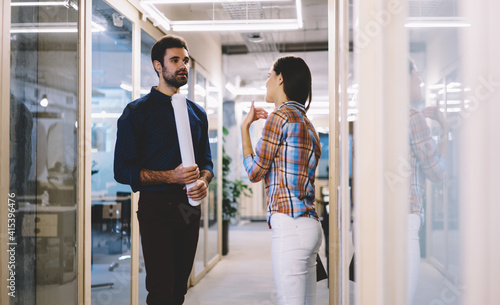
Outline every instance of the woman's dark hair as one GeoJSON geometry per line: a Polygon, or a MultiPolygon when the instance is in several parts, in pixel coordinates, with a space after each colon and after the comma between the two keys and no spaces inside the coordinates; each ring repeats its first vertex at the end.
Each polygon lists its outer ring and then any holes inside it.
{"type": "Polygon", "coordinates": [[[416,69],[416,66],[412,58],[409,58],[409,73],[411,74],[414,69],[416,69]]]}
{"type": "Polygon", "coordinates": [[[273,69],[277,75],[281,74],[283,78],[284,92],[289,100],[300,103],[305,106],[307,112],[309,108],[312,97],[312,79],[310,69],[302,58],[294,56],[285,56],[287,57],[282,57],[274,62],[273,69]]]}
{"type": "MultiPolygon", "coordinates": [[[[187,43],[182,37],[170,34],[164,36],[155,43],[151,50],[151,59],[154,65],[155,60],[160,61],[162,68],[164,64],[163,60],[167,49],[170,48],[184,48],[188,51],[187,43]]],[[[155,68],[155,72],[158,73],[155,68]]]]}

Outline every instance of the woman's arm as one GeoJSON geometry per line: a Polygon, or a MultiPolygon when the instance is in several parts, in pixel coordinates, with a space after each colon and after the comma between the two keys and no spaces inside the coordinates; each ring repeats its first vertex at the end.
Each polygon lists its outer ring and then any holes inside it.
{"type": "Polygon", "coordinates": [[[244,158],[250,155],[253,155],[254,153],[251,141],[249,130],[250,127],[253,122],[259,119],[267,119],[268,115],[267,111],[261,108],[254,108],[254,102],[252,100],[250,110],[247,114],[242,123],[241,128],[242,138],[242,142],[243,156],[244,158]]]}

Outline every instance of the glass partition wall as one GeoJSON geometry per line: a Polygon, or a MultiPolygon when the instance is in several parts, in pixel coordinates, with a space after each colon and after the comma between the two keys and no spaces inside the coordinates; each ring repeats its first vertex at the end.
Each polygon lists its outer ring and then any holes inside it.
{"type": "Polygon", "coordinates": [[[488,101],[497,99],[498,60],[486,54],[494,54],[498,43],[490,38],[497,20],[486,12],[499,7],[495,2],[480,9],[471,1],[448,0],[438,1],[371,1],[354,1],[353,48],[355,73],[358,89],[358,114],[355,121],[355,186],[356,276],[356,304],[410,304],[414,305],[498,303],[498,293],[490,294],[489,290],[498,271],[488,271],[492,261],[485,258],[498,252],[498,248],[481,247],[493,241],[488,232],[499,225],[488,214],[498,210],[494,194],[486,195],[498,170],[496,159],[489,151],[498,149],[498,142],[489,137],[496,124],[495,114],[498,107],[488,101]],[[378,285],[372,290],[375,278],[378,285]],[[381,266],[376,271],[372,266],[381,266]]]}
{"type": "MultiPolygon", "coordinates": [[[[134,79],[132,74],[133,50],[133,24],[125,15],[102,0],[93,0],[93,22],[106,22],[109,30],[93,33],[92,97],[92,162],[93,170],[92,183],[93,251],[92,304],[121,304],[130,302],[131,284],[131,217],[136,217],[131,208],[133,199],[129,186],[119,184],[114,181],[112,168],[116,133],[116,122],[126,105],[134,99],[132,94],[134,79]]],[[[191,281],[192,285],[206,273],[209,261],[219,256],[218,249],[218,234],[217,221],[213,211],[216,204],[216,178],[210,188],[209,197],[203,201],[199,242],[191,281]],[[209,227],[216,236],[207,236],[209,227]]],[[[189,74],[190,82],[181,88],[181,93],[192,99],[205,109],[208,115],[211,140],[212,157],[216,166],[217,152],[217,136],[218,96],[214,86],[210,87],[206,75],[193,58],[189,74]],[[212,102],[209,109],[208,101],[211,97],[212,102]]],[[[151,62],[150,51],[156,39],[141,29],[140,48],[140,96],[148,94],[152,86],[158,85],[158,77],[151,62]]],[[[138,261],[139,265],[138,270],[133,270],[138,273],[139,304],[145,304],[147,293],[145,286],[145,271],[141,245],[139,241],[138,261]]]]}
{"type": "MultiPolygon", "coordinates": [[[[140,245],[133,237],[139,235],[133,219],[137,195],[130,192],[130,187],[115,183],[112,169],[117,120],[127,103],[149,92],[159,81],[150,61],[150,49],[162,33],[151,24],[139,17],[139,11],[130,3],[117,0],[69,1],[2,1],[0,13],[3,45],[0,53],[2,96],[10,99],[2,101],[1,141],[7,154],[2,154],[2,188],[9,196],[8,204],[1,214],[9,226],[9,242],[2,260],[11,258],[8,267],[15,268],[16,275],[2,291],[0,304],[145,304],[144,267],[140,245]],[[83,17],[87,20],[88,32],[83,33],[83,17]]],[[[208,198],[204,200],[198,259],[191,281],[193,286],[219,258],[219,187],[217,181],[218,152],[221,148],[219,138],[220,93],[213,78],[192,59],[193,67],[190,72],[191,85],[181,89],[207,110],[210,127],[209,135],[216,175],[210,186],[208,198]]],[[[2,275],[10,272],[2,268],[2,275]]],[[[4,238],[2,227],[2,251],[4,238]]]]}
{"type": "MultiPolygon", "coordinates": [[[[219,244],[218,199],[218,180],[215,176],[209,187],[207,196],[202,203],[202,210],[199,239],[198,244],[191,281],[194,285],[219,258],[220,260],[219,244]]],[[[190,71],[190,84],[194,84],[194,101],[204,108],[207,112],[209,129],[209,139],[214,171],[216,173],[219,163],[219,138],[218,140],[220,118],[219,109],[222,105],[219,88],[212,83],[208,78],[208,74],[196,61],[191,65],[195,72],[190,71]]]]}
{"type": "Polygon", "coordinates": [[[128,103],[132,101],[132,22],[119,12],[102,0],[93,0],[92,5],[92,18],[94,23],[106,30],[92,32],[92,102],[91,106],[92,172],[91,182],[92,200],[92,304],[130,304],[131,254],[131,217],[136,215],[132,211],[130,186],[117,183],[114,179],[113,164],[117,127],[117,120],[128,103]]]}
{"type": "MultiPolygon", "coordinates": [[[[151,57],[150,53],[151,49],[156,41],[154,38],[147,33],[141,29],[141,63],[140,95],[142,96],[148,94],[153,86],[158,86],[158,76],[155,71],[151,62],[151,57]]],[[[138,282],[139,290],[139,304],[144,304],[147,296],[147,291],[145,285],[145,278],[146,278],[144,262],[142,251],[142,245],[139,241],[140,250],[139,251],[139,284],[138,282]]]]}
{"type": "Polygon", "coordinates": [[[79,109],[78,90],[79,73],[78,66],[78,6],[56,6],[50,3],[36,2],[23,6],[21,1],[12,1],[10,11],[3,11],[11,16],[10,33],[10,138],[9,149],[3,146],[2,150],[10,155],[9,220],[9,246],[12,266],[9,292],[15,293],[10,298],[10,304],[28,305],[33,304],[78,304],[77,275],[77,191],[83,181],[78,181],[78,148],[79,109]]]}

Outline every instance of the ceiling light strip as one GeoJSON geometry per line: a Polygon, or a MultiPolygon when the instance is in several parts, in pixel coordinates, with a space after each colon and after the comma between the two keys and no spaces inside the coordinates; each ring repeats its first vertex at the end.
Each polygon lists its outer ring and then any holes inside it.
{"type": "Polygon", "coordinates": [[[405,27],[410,28],[455,28],[466,27],[470,27],[471,25],[470,23],[458,22],[410,22],[405,24],[405,27]]]}
{"type": "MultiPolygon", "coordinates": [[[[13,24],[13,25],[10,31],[11,34],[26,33],[77,33],[78,31],[76,22],[68,22],[66,23],[42,23],[34,24],[30,23],[26,24],[13,24]]],[[[92,21],[92,32],[102,32],[106,31],[106,28],[92,21]]]]}
{"type": "Polygon", "coordinates": [[[407,23],[406,21],[405,27],[410,28],[450,28],[465,27],[469,27],[472,25],[462,18],[456,17],[411,17],[407,19],[407,23]]]}
{"type": "Polygon", "coordinates": [[[303,26],[303,21],[302,8],[302,4],[301,0],[296,0],[296,4],[297,18],[298,28],[302,28],[303,26]]]}
{"type": "Polygon", "coordinates": [[[202,21],[198,20],[194,21],[172,21],[171,26],[174,31],[251,31],[262,31],[285,30],[292,30],[300,28],[296,19],[270,19],[266,20],[258,19],[253,20],[210,20],[202,21]]]}
{"type": "Polygon", "coordinates": [[[171,28],[170,23],[171,23],[169,19],[153,5],[151,4],[146,3],[142,1],[141,0],[140,5],[148,16],[147,17],[152,21],[154,26],[159,28],[165,32],[168,32],[171,28]]]}
{"type": "Polygon", "coordinates": [[[252,1],[246,0],[143,0],[140,2],[144,3],[161,4],[186,4],[207,3],[223,3],[242,2],[286,2],[291,0],[250,0],[252,1]]]}
{"type": "Polygon", "coordinates": [[[50,1],[46,2],[11,2],[11,6],[65,6],[69,3],[66,1],[50,1]]]}

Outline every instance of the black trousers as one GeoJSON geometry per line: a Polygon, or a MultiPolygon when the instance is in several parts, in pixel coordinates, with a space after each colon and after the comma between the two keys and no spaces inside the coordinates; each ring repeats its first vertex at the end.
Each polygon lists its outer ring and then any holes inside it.
{"type": "Polygon", "coordinates": [[[200,222],[200,206],[194,207],[189,204],[186,196],[174,196],[168,193],[141,192],[139,201],[138,216],[146,273],[147,305],[182,305],[187,291],[187,283],[193,264],[198,241],[200,222]]]}

